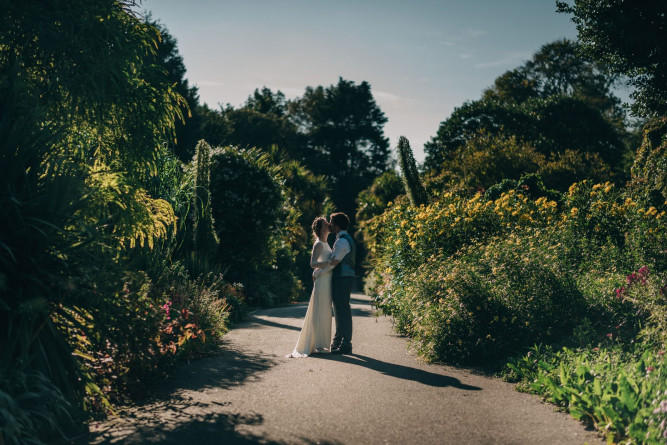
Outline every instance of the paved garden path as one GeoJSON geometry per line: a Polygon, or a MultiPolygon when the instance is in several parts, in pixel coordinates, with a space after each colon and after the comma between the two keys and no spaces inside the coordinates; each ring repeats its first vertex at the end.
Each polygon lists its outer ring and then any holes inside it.
{"type": "Polygon", "coordinates": [[[228,334],[221,354],[179,366],[153,403],[134,409],[124,418],[91,426],[96,435],[83,439],[83,443],[231,444],[235,443],[414,444],[566,444],[601,443],[593,433],[567,415],[555,412],[553,406],[541,403],[537,397],[520,393],[503,381],[465,369],[420,363],[407,347],[407,340],[393,333],[391,318],[374,316],[367,296],[353,294],[354,354],[347,356],[322,355],[301,359],[285,358],[296,342],[306,308],[306,303],[254,312],[249,319],[228,334]]]}

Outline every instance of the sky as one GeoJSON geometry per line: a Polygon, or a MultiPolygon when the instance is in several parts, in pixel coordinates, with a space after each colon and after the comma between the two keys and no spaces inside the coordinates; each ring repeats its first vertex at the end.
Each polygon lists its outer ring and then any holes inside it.
{"type": "Polygon", "coordinates": [[[522,64],[545,44],[561,38],[576,39],[576,30],[568,15],[557,13],[554,0],[204,0],[143,0],[141,10],[161,22],[177,40],[179,52],[183,56],[189,82],[199,88],[200,101],[215,109],[221,104],[242,105],[255,89],[265,87],[282,91],[288,99],[302,96],[307,86],[329,86],[338,82],[339,77],[359,83],[367,81],[378,105],[388,119],[384,129],[394,151],[400,135],[408,138],[418,163],[424,160],[423,144],[436,134],[439,124],[466,101],[478,99],[499,75],[522,64]]]}

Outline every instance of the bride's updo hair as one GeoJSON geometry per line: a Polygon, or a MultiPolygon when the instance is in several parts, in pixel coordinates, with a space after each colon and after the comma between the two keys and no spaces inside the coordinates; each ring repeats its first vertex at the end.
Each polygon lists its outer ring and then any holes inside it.
{"type": "Polygon", "coordinates": [[[322,217],[316,217],[312,224],[312,230],[314,234],[318,239],[320,235],[323,225],[327,223],[326,218],[322,217]]]}

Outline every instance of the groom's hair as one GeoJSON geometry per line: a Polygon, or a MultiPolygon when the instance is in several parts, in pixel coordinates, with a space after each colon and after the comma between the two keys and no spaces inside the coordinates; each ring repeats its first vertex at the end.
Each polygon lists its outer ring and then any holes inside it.
{"type": "Polygon", "coordinates": [[[330,222],[334,224],[338,227],[343,230],[347,230],[349,223],[349,219],[347,215],[341,212],[336,212],[338,213],[332,213],[330,216],[330,222]]]}

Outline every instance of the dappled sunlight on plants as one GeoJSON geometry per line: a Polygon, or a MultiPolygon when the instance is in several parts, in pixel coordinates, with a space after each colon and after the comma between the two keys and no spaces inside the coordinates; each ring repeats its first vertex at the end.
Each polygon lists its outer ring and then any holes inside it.
{"type": "Polygon", "coordinates": [[[413,207],[403,199],[389,205],[384,213],[365,222],[371,233],[374,270],[367,284],[379,309],[394,317],[397,332],[409,336],[415,349],[426,359],[451,363],[471,363],[498,369],[509,360],[504,372],[508,379],[521,382],[521,387],[569,410],[577,418],[592,423],[613,441],[628,437],[659,441],[665,430],[665,395],[663,351],[667,345],[667,299],[666,202],[647,202],[638,188],[620,188],[610,182],[596,183],[586,180],[574,184],[563,194],[533,188],[516,180],[486,193],[450,192],[435,194],[431,204],[413,207]]]}

